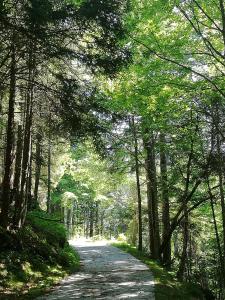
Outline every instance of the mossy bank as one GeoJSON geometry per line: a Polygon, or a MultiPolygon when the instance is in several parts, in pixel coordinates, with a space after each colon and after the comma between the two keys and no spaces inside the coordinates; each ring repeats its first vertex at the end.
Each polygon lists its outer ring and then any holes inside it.
{"type": "Polygon", "coordinates": [[[27,220],[24,228],[18,231],[6,231],[0,228],[0,238],[1,242],[0,247],[0,299],[34,299],[38,296],[48,291],[64,277],[69,274],[76,272],[79,268],[79,257],[75,250],[69,246],[66,235],[66,231],[63,225],[55,221],[54,218],[42,212],[35,211],[28,214],[27,220]]]}

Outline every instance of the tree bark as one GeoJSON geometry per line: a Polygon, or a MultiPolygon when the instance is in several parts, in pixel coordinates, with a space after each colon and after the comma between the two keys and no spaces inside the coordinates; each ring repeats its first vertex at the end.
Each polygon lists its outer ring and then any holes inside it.
{"type": "MultiPolygon", "coordinates": [[[[218,133],[217,135],[217,153],[219,161],[218,162],[218,171],[219,183],[220,199],[221,209],[222,225],[223,231],[222,229],[223,237],[223,257],[225,257],[225,202],[223,182],[223,163],[221,149],[221,143],[218,133]]],[[[225,270],[225,261],[223,261],[224,265],[223,267],[225,270]]]]}
{"type": "Polygon", "coordinates": [[[188,195],[182,195],[179,200],[178,202],[182,201],[183,202],[176,214],[173,218],[171,222],[170,229],[168,233],[162,241],[160,248],[160,253],[162,253],[164,248],[166,247],[167,243],[169,243],[170,240],[174,231],[180,223],[181,219],[181,215],[184,210],[185,204],[183,199],[186,199],[186,203],[188,203],[196,191],[199,186],[202,182],[201,178],[200,180],[199,178],[194,185],[194,186],[188,195]]]}
{"type": "MultiPolygon", "coordinates": [[[[219,185],[220,201],[221,209],[222,227],[223,247],[223,258],[225,258],[225,206],[224,187],[224,182],[223,165],[224,163],[223,158],[222,147],[222,143],[219,131],[220,121],[220,117],[219,104],[220,103],[216,102],[215,107],[215,116],[214,123],[216,131],[215,130],[216,142],[216,149],[218,160],[218,171],[219,185]]],[[[224,270],[225,268],[225,259],[224,261],[224,270]]]]}
{"type": "Polygon", "coordinates": [[[222,27],[222,33],[223,37],[224,49],[225,51],[225,11],[224,4],[224,0],[219,0],[220,6],[221,15],[222,27]]]}
{"type": "MultiPolygon", "coordinates": [[[[164,134],[160,134],[160,141],[161,145],[160,150],[160,160],[161,180],[161,184],[162,206],[162,221],[163,229],[162,236],[163,240],[165,239],[169,232],[170,228],[170,210],[169,195],[168,186],[167,165],[167,157],[165,149],[165,145],[166,143],[164,134]]],[[[163,250],[162,256],[162,260],[163,264],[169,268],[170,268],[171,262],[171,240],[169,240],[167,244],[163,250]]]]}
{"type": "Polygon", "coordinates": [[[225,265],[223,253],[221,246],[219,233],[217,223],[215,211],[214,204],[214,198],[210,185],[209,178],[207,175],[207,181],[208,191],[210,198],[210,203],[212,214],[213,222],[215,233],[217,245],[219,256],[220,265],[221,273],[220,271],[221,277],[221,289],[224,297],[225,281],[225,265]]]}
{"type": "MultiPolygon", "coordinates": [[[[28,177],[26,183],[26,200],[25,209],[29,210],[33,209],[32,185],[32,170],[33,154],[33,150],[32,152],[33,146],[33,142],[31,138],[31,143],[29,156],[28,171],[28,177]]],[[[26,214],[26,212],[25,211],[24,218],[26,214]]]]}
{"type": "Polygon", "coordinates": [[[104,211],[102,211],[100,217],[100,235],[103,236],[104,232],[104,213],[105,215],[104,211]]]}
{"type": "Polygon", "coordinates": [[[93,237],[94,229],[94,206],[92,205],[90,206],[89,221],[89,236],[92,237],[93,237]]]}
{"type": "Polygon", "coordinates": [[[160,241],[159,228],[158,205],[158,200],[157,183],[156,174],[155,151],[155,143],[154,138],[155,137],[151,136],[149,141],[145,142],[145,146],[147,154],[146,164],[147,184],[148,211],[149,227],[150,249],[152,258],[156,259],[160,259],[161,255],[160,254],[160,241]]]}
{"type": "Polygon", "coordinates": [[[35,166],[35,177],[34,194],[34,207],[38,207],[38,192],[40,179],[41,169],[41,141],[42,137],[40,133],[38,133],[36,137],[36,143],[35,166]]]}
{"type": "Polygon", "coordinates": [[[35,67],[34,66],[34,61],[33,46],[31,42],[30,49],[28,65],[28,83],[26,99],[26,105],[25,126],[24,130],[23,151],[22,167],[21,182],[21,191],[18,203],[18,206],[14,209],[16,210],[14,219],[15,221],[15,226],[19,228],[23,225],[24,216],[26,212],[26,197],[25,193],[26,183],[28,178],[29,166],[29,161],[31,153],[31,132],[33,117],[33,93],[34,83],[33,85],[35,67]]]}
{"type": "Polygon", "coordinates": [[[141,196],[140,179],[139,165],[138,156],[138,147],[137,132],[134,117],[132,117],[132,127],[134,142],[134,151],[135,165],[136,181],[137,191],[138,209],[138,250],[141,251],[142,251],[143,246],[142,229],[142,200],[141,196]]]}
{"type": "MultiPolygon", "coordinates": [[[[15,172],[14,178],[13,191],[15,203],[14,208],[18,207],[18,203],[20,196],[20,188],[21,170],[22,152],[22,140],[23,136],[22,135],[22,125],[18,125],[17,142],[16,153],[15,172]]],[[[13,220],[13,225],[15,222],[15,218],[13,220]]],[[[14,215],[15,217],[15,212],[14,211],[14,215]]]]}
{"type": "Polygon", "coordinates": [[[3,198],[0,216],[0,223],[2,227],[7,228],[9,224],[9,211],[11,200],[11,177],[13,161],[13,156],[14,134],[14,114],[15,104],[16,82],[16,67],[15,46],[12,44],[11,64],[10,71],[10,89],[9,93],[8,116],[8,120],[6,138],[6,151],[5,155],[4,174],[2,186],[2,200],[3,198]]]}
{"type": "Polygon", "coordinates": [[[181,281],[185,280],[184,279],[184,274],[186,269],[187,259],[187,251],[189,235],[189,221],[187,207],[187,202],[184,208],[184,218],[182,224],[183,222],[183,242],[182,253],[180,262],[179,267],[177,273],[177,278],[181,281]]]}
{"type": "Polygon", "coordinates": [[[96,206],[95,217],[95,235],[99,235],[99,204],[100,203],[96,202],[96,206]]]}
{"type": "Polygon", "coordinates": [[[47,195],[47,212],[50,213],[51,213],[51,143],[50,134],[49,132],[48,148],[48,181],[47,186],[48,190],[47,195]]]}

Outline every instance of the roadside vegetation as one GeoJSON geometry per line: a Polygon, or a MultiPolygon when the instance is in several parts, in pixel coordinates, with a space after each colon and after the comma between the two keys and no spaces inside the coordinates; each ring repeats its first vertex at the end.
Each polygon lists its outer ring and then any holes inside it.
{"type": "Polygon", "coordinates": [[[36,211],[28,214],[25,226],[17,232],[8,232],[1,228],[0,229],[1,250],[0,255],[0,299],[33,299],[37,296],[47,292],[53,286],[58,283],[61,279],[67,275],[77,271],[79,268],[79,257],[75,250],[70,247],[67,241],[66,232],[64,226],[53,221],[53,217],[41,212],[36,211]],[[46,221],[40,218],[46,218],[46,221]]]}
{"type": "Polygon", "coordinates": [[[156,300],[180,300],[178,299],[187,300],[192,300],[211,299],[209,295],[205,295],[204,292],[199,285],[191,283],[183,283],[178,281],[174,273],[164,269],[157,261],[151,259],[148,254],[142,251],[139,251],[136,247],[129,244],[125,242],[113,242],[112,246],[116,247],[130,254],[140,260],[148,266],[153,274],[154,278],[155,290],[155,296],[156,300]]]}

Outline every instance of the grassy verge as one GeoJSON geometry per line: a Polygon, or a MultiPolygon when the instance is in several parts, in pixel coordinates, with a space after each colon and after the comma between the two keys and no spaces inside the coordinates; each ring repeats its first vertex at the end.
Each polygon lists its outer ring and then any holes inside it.
{"type": "Polygon", "coordinates": [[[176,280],[172,274],[166,271],[154,261],[149,258],[145,253],[139,251],[134,247],[126,243],[116,243],[111,244],[114,246],[132,255],[148,265],[152,272],[154,276],[155,286],[155,294],[156,300],[173,300],[177,299],[188,300],[196,300],[205,299],[203,294],[201,290],[197,285],[186,283],[181,283],[176,280]]]}
{"type": "Polygon", "coordinates": [[[51,219],[51,217],[41,212],[34,212],[29,214],[26,225],[23,229],[18,232],[7,232],[0,228],[0,238],[1,242],[0,249],[0,299],[34,299],[38,296],[50,290],[52,286],[56,285],[62,278],[74,272],[79,269],[79,255],[69,245],[66,239],[66,232],[62,225],[49,220],[40,219],[39,217],[51,219]]]}

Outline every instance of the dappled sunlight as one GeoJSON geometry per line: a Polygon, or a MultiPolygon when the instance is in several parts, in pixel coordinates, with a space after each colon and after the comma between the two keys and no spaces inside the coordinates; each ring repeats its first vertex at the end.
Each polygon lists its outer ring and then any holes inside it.
{"type": "Polygon", "coordinates": [[[122,252],[117,248],[107,245],[106,242],[90,242],[82,240],[83,241],[72,241],[71,244],[75,245],[80,255],[82,264],[81,270],[80,272],[69,277],[63,281],[56,291],[49,295],[37,299],[43,299],[52,300],[61,299],[65,300],[70,299],[148,299],[154,299],[154,281],[150,270],[142,263],[130,255],[122,252]]]}
{"type": "Polygon", "coordinates": [[[139,274],[135,273],[130,274],[121,272],[119,273],[113,274],[107,273],[104,277],[97,274],[92,275],[91,277],[86,273],[79,274],[72,276],[68,282],[62,283],[59,289],[53,294],[46,297],[38,298],[41,299],[46,299],[50,300],[59,299],[81,299],[85,298],[96,299],[112,299],[116,297],[116,299],[127,299],[131,297],[135,299],[155,299],[149,297],[153,292],[152,288],[154,284],[152,280],[146,280],[147,274],[141,274],[139,279],[139,274]]]}

